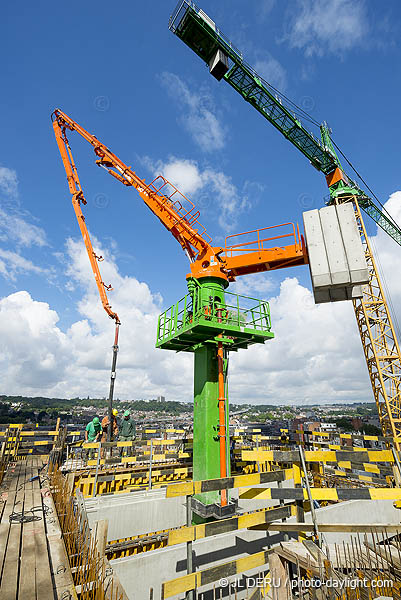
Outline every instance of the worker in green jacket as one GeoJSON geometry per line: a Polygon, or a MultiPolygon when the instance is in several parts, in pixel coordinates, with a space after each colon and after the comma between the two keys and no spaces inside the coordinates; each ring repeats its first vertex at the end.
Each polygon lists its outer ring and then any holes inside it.
{"type": "MultiPolygon", "coordinates": [[[[130,419],[130,412],[131,411],[127,410],[123,413],[123,417],[120,424],[119,433],[119,441],[125,441],[123,442],[131,441],[135,441],[136,429],[134,422],[130,419]]],[[[120,455],[122,456],[125,450],[126,454],[133,455],[132,446],[130,447],[121,448],[120,455]]]]}
{"type": "MultiPolygon", "coordinates": [[[[98,417],[94,417],[93,420],[88,423],[85,430],[85,442],[96,442],[100,441],[101,436],[102,432],[102,428],[98,417]]],[[[88,456],[89,460],[94,456],[95,449],[90,448],[88,456]]]]}

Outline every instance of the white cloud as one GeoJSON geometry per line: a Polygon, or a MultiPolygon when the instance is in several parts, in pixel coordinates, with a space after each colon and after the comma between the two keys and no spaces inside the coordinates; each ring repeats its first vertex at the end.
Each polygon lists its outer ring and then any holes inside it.
{"type": "Polygon", "coordinates": [[[365,42],[369,34],[370,28],[367,16],[365,0],[298,0],[297,10],[293,11],[287,34],[284,38],[289,41],[292,47],[303,49],[306,56],[321,56],[326,52],[342,55],[346,51],[365,42]]]}
{"type": "Polygon", "coordinates": [[[0,275],[9,280],[16,281],[18,275],[30,273],[41,274],[49,274],[49,270],[36,265],[32,261],[21,254],[21,248],[36,246],[42,247],[47,245],[45,231],[27,220],[32,216],[21,209],[18,197],[18,180],[15,170],[0,166],[0,242],[4,246],[0,248],[0,275]]]}
{"type": "Polygon", "coordinates": [[[1,372],[7,373],[7,383],[3,379],[3,388],[7,385],[6,393],[26,393],[35,394],[58,385],[65,377],[68,366],[73,361],[72,350],[68,343],[67,336],[57,327],[58,315],[45,302],[35,302],[27,291],[20,291],[0,300],[0,334],[2,341],[0,356],[1,372]]]}
{"type": "MultiPolygon", "coordinates": [[[[380,228],[378,228],[377,235],[371,238],[374,254],[377,249],[376,263],[382,275],[383,282],[386,288],[385,293],[390,295],[389,299],[394,308],[394,318],[398,321],[397,317],[401,312],[401,279],[397,274],[397,269],[394,269],[394,265],[396,265],[400,262],[401,249],[389,235],[380,228]]],[[[390,196],[389,200],[385,203],[385,207],[390,214],[399,226],[401,226],[401,192],[397,191],[390,196]]]]}
{"type": "Polygon", "coordinates": [[[38,266],[33,263],[19,254],[11,251],[0,248],[0,272],[5,278],[15,282],[19,274],[33,273],[36,274],[49,274],[49,270],[38,266]]]}
{"type": "Polygon", "coordinates": [[[211,95],[203,90],[193,91],[175,74],[168,72],[163,72],[160,77],[161,83],[166,90],[170,97],[174,99],[179,105],[183,113],[180,120],[185,128],[203,151],[209,152],[223,148],[225,144],[225,138],[226,132],[224,127],[220,122],[214,112],[211,95]]]}
{"type": "Polygon", "coordinates": [[[251,402],[268,403],[310,404],[319,402],[341,400],[347,402],[370,399],[370,386],[351,303],[341,303],[330,305],[315,305],[310,291],[301,285],[295,277],[282,281],[279,294],[270,300],[272,329],[276,337],[262,346],[256,346],[232,356],[230,388],[233,402],[246,395],[251,402]]]}
{"type": "MultiPolygon", "coordinates": [[[[315,305],[310,291],[295,278],[286,278],[270,301],[272,328],[276,337],[262,346],[254,346],[230,355],[230,401],[235,402],[309,404],[324,401],[372,401],[372,393],[351,303],[315,305]]],[[[2,393],[34,395],[42,394],[61,397],[86,396],[105,396],[108,392],[114,323],[107,318],[101,306],[83,243],[68,239],[67,252],[70,266],[67,274],[77,290],[83,290],[78,306],[81,316],[68,330],[63,331],[58,322],[58,315],[48,304],[36,301],[25,291],[12,294],[0,301],[0,370],[8,374],[2,393]]],[[[116,396],[122,398],[152,397],[161,394],[170,399],[191,400],[193,385],[193,355],[155,350],[157,318],[163,307],[162,298],[144,282],[123,275],[116,266],[113,254],[94,240],[95,250],[106,258],[101,267],[104,281],[113,284],[115,290],[108,297],[122,320],[116,389],[116,396]]],[[[378,249],[396,310],[401,309],[401,284],[395,264],[399,262],[400,248],[381,229],[372,240],[378,249]]],[[[238,278],[235,291],[267,299],[273,288],[268,273],[238,278]]],[[[401,192],[395,192],[385,205],[396,220],[401,221],[401,192]]]]}
{"type": "MultiPolygon", "coordinates": [[[[352,304],[348,302],[315,305],[311,291],[300,285],[296,278],[283,280],[278,295],[270,299],[272,326],[276,338],[262,346],[255,346],[232,357],[232,364],[230,388],[237,399],[247,395],[252,402],[286,402],[290,404],[311,404],[324,401],[374,401],[352,304]]],[[[386,296],[393,306],[393,318],[401,311],[401,279],[393,266],[399,262],[401,249],[382,229],[378,229],[377,234],[369,239],[377,251],[376,260],[382,267],[389,292],[386,296]]],[[[397,223],[401,223],[401,191],[391,195],[385,206],[397,223]]],[[[271,282],[266,274],[267,286],[271,282]]],[[[267,298],[261,292],[258,297],[267,298]]],[[[263,281],[263,275],[257,275],[263,281]]]]}
{"type": "Polygon", "coordinates": [[[262,59],[256,61],[253,66],[256,72],[267,82],[279,90],[283,92],[285,91],[287,84],[287,78],[285,69],[282,66],[279,61],[270,56],[269,57],[262,59]]]}
{"type": "Polygon", "coordinates": [[[265,299],[270,297],[271,293],[276,286],[275,281],[274,283],[266,272],[262,274],[254,274],[243,277],[238,277],[236,281],[230,285],[229,290],[231,292],[237,294],[249,296],[254,296],[261,299],[265,299]]]}
{"type": "Polygon", "coordinates": [[[18,193],[18,183],[17,174],[15,170],[0,166],[0,191],[7,195],[7,196],[16,197],[18,193]]]}
{"type": "Polygon", "coordinates": [[[42,246],[47,245],[45,233],[43,229],[29,222],[22,217],[21,214],[15,214],[15,211],[11,212],[7,212],[0,208],[0,241],[13,241],[19,245],[28,247],[33,245],[42,246]]]}
{"type": "MultiPolygon", "coordinates": [[[[110,381],[111,351],[114,335],[114,323],[107,316],[101,305],[85,248],[81,241],[68,240],[66,250],[70,265],[67,274],[83,293],[77,306],[82,318],[72,324],[65,332],[58,326],[59,316],[46,303],[35,301],[27,291],[21,291],[0,300],[0,334],[2,341],[0,353],[0,371],[8,373],[7,390],[3,389],[4,393],[34,395],[43,394],[58,397],[73,397],[78,395],[107,396],[110,381]]],[[[94,249],[105,257],[102,267],[103,281],[112,283],[115,291],[109,293],[109,300],[121,318],[120,343],[116,397],[137,398],[154,396],[161,394],[190,400],[192,387],[191,374],[192,357],[156,350],[155,344],[158,314],[162,311],[160,295],[152,293],[147,285],[133,277],[123,276],[118,270],[111,254],[106,248],[102,248],[94,238],[94,249]]]]}
{"type": "Polygon", "coordinates": [[[143,160],[155,175],[161,174],[193,202],[202,211],[206,212],[209,208],[213,208],[213,213],[218,213],[218,223],[225,233],[231,232],[237,225],[242,213],[249,208],[251,204],[256,202],[264,188],[257,182],[245,181],[240,191],[234,184],[231,177],[221,171],[217,171],[208,166],[203,170],[195,160],[183,159],[172,156],[166,162],[160,161],[153,162],[148,156],[143,160]]]}

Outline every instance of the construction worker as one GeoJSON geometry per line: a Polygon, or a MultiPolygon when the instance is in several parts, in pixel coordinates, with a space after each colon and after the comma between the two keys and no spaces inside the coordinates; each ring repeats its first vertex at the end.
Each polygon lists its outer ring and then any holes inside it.
{"type": "MultiPolygon", "coordinates": [[[[123,415],[123,417],[120,423],[120,430],[119,441],[134,441],[135,437],[136,431],[135,423],[131,420],[130,415],[130,411],[126,410],[123,415]]],[[[127,455],[132,455],[132,445],[131,448],[126,448],[127,455]]],[[[124,452],[124,448],[121,448],[120,452],[120,456],[122,456],[124,452]]]]}
{"type": "MultiPolygon", "coordinates": [[[[85,430],[85,442],[99,442],[102,434],[102,428],[98,417],[94,417],[93,420],[88,423],[85,430]]],[[[88,454],[89,461],[92,458],[96,450],[90,447],[88,454]]]]}
{"type": "MultiPolygon", "coordinates": [[[[118,409],[112,409],[112,422],[111,441],[117,438],[119,430],[116,418],[118,414],[118,409]]],[[[102,429],[102,436],[101,441],[106,443],[107,439],[109,422],[108,412],[103,418],[101,423],[102,429]]]]}
{"type": "MultiPolygon", "coordinates": [[[[118,409],[113,409],[112,412],[111,438],[110,441],[113,441],[117,439],[119,430],[117,422],[118,409]]],[[[107,442],[109,422],[108,411],[103,418],[101,423],[102,429],[102,433],[101,442],[107,442]]],[[[104,453],[102,450],[102,458],[104,458],[104,453]]]]}

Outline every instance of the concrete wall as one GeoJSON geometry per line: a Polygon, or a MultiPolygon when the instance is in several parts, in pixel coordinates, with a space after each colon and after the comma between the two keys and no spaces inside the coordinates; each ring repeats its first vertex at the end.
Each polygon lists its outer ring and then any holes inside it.
{"type": "MultiPolygon", "coordinates": [[[[392,500],[354,500],[335,504],[316,510],[317,521],[321,523],[366,524],[399,524],[401,521],[401,511],[394,508],[392,500]]],[[[358,534],[346,533],[323,533],[325,543],[338,543],[342,541],[349,541],[352,536],[356,536],[358,534]]],[[[305,522],[312,522],[310,513],[305,513],[305,522]]],[[[294,517],[287,520],[294,521],[294,517]]]]}
{"type": "MultiPolygon", "coordinates": [[[[108,519],[109,523],[108,534],[109,541],[181,526],[186,523],[186,514],[185,497],[166,498],[165,487],[160,489],[140,491],[124,494],[119,494],[107,496],[100,496],[85,500],[85,504],[90,526],[99,519],[108,519]]],[[[278,506],[280,501],[274,500],[239,500],[239,507],[241,512],[246,512],[270,506],[278,506]]],[[[288,480],[282,483],[284,487],[293,487],[293,480],[288,480]]],[[[277,487],[277,483],[273,482],[262,486],[251,486],[254,487],[277,487]]],[[[238,490],[232,490],[229,495],[234,498],[238,498],[238,490]]]]}
{"type": "MultiPolygon", "coordinates": [[[[111,566],[117,574],[130,600],[144,600],[150,597],[150,588],[153,588],[154,599],[159,600],[161,596],[161,584],[166,581],[186,574],[186,544],[181,544],[176,546],[148,552],[134,556],[110,561],[111,566]]],[[[225,534],[200,540],[193,544],[193,562],[195,570],[201,570],[219,563],[225,563],[250,554],[261,551],[270,545],[276,543],[281,539],[279,535],[268,535],[264,532],[255,532],[243,530],[238,532],[225,534]]],[[[213,584],[203,587],[204,600],[210,600],[214,597],[212,592],[213,584]]],[[[247,572],[248,576],[258,572],[260,569],[254,569],[247,572]]],[[[238,594],[238,600],[245,595],[238,594]]],[[[182,594],[180,598],[186,596],[182,594]]],[[[217,593],[216,598],[220,597],[217,593]]]]}
{"type": "MultiPolygon", "coordinates": [[[[186,545],[184,544],[111,561],[111,565],[115,570],[130,599],[133,600],[149,598],[149,591],[152,587],[155,600],[160,598],[161,586],[162,582],[186,574],[186,545]]],[[[258,552],[265,548],[273,546],[283,540],[282,534],[243,530],[211,537],[193,543],[193,560],[195,569],[199,570],[258,552]]],[[[319,523],[367,523],[372,524],[399,523],[401,518],[400,510],[394,509],[392,500],[354,500],[322,508],[316,511],[319,523]]],[[[349,540],[353,533],[324,533],[325,543],[336,543],[349,540]]],[[[205,591],[204,600],[213,599],[213,592],[207,586],[201,590],[205,591]]],[[[261,570],[257,569],[246,572],[249,577],[261,570]]],[[[311,522],[311,516],[309,512],[305,517],[306,522],[311,522]]],[[[238,600],[245,595],[238,594],[238,600]]],[[[292,517],[287,522],[296,519],[292,517]]]]}
{"type": "Polygon", "coordinates": [[[85,503],[90,526],[98,519],[108,519],[109,523],[108,534],[108,540],[115,540],[123,538],[180,526],[184,525],[186,521],[185,497],[165,499],[165,488],[149,491],[139,491],[126,494],[107,496],[99,496],[93,499],[86,499],[85,503]]]}

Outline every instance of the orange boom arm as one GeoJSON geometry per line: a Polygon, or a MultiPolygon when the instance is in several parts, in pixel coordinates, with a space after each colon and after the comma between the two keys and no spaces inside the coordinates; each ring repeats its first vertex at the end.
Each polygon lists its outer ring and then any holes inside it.
{"type": "Polygon", "coordinates": [[[101,278],[97,263],[98,258],[93,251],[81,209],[81,204],[86,204],[81,187],[66,134],[66,130],[75,131],[91,144],[97,157],[96,164],[106,169],[108,173],[125,185],[135,188],[145,203],[177,240],[187,255],[191,263],[191,276],[195,278],[214,276],[233,282],[237,276],[304,264],[308,262],[307,253],[303,238],[291,223],[284,224],[290,228],[290,232],[264,237],[266,231],[272,227],[241,234],[240,243],[227,247],[227,240],[237,236],[228,236],[225,247],[213,247],[205,228],[198,221],[200,213],[192,202],[162,176],[156,177],[150,184],[146,184],[130,167],[126,165],[101,142],[64,113],[58,109],[53,112],[53,125],[57,141],[66,171],[70,190],[73,195],[73,204],[88,253],[104,308],[112,318],[119,318],[111,310],[105,290],[106,287],[101,278]],[[284,246],[273,246],[284,238],[291,238],[291,244],[284,246]]]}

